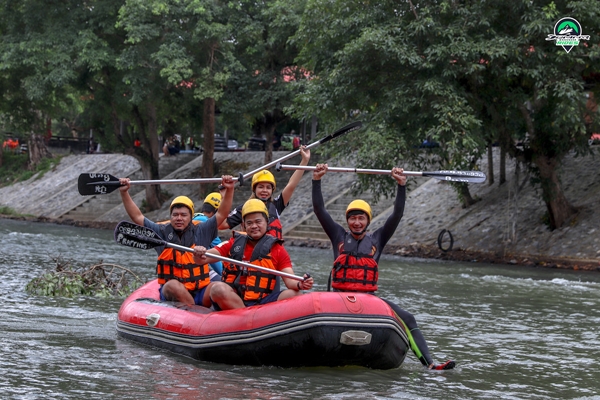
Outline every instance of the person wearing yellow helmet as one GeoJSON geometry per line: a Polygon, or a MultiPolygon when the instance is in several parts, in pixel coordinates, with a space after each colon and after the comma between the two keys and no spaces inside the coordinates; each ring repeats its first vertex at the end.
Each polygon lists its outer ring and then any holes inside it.
{"type": "MultiPolygon", "coordinates": [[[[304,173],[304,170],[296,170],[292,175],[280,195],[273,197],[276,187],[275,179],[272,173],[267,170],[262,170],[252,176],[251,188],[252,192],[250,199],[260,199],[266,204],[269,211],[269,228],[267,233],[283,240],[282,227],[279,216],[287,206],[292,196],[304,173]]],[[[219,228],[222,229],[231,229],[242,223],[241,211],[243,203],[231,211],[227,219],[219,228]]],[[[301,146],[300,152],[302,158],[300,165],[307,166],[310,159],[310,150],[305,146],[301,146]]]]}
{"type": "MultiPolygon", "coordinates": [[[[312,196],[314,212],[332,244],[334,259],[333,269],[330,274],[328,288],[334,291],[375,293],[378,288],[378,261],[385,246],[394,233],[403,215],[406,196],[406,177],[402,168],[393,168],[390,175],[397,183],[397,193],[392,214],[387,219],[384,224],[373,232],[368,232],[368,228],[373,219],[371,207],[366,201],[358,199],[351,202],[346,209],[345,215],[347,223],[347,229],[334,221],[325,208],[321,188],[321,179],[326,173],[328,168],[327,164],[317,164],[313,174],[312,196]]],[[[411,343],[411,348],[421,363],[431,369],[453,369],[456,363],[450,360],[442,364],[435,364],[430,356],[427,344],[421,332],[413,315],[391,302],[383,299],[402,320],[407,328],[407,335],[411,343]]]]}
{"type": "MultiPolygon", "coordinates": [[[[196,247],[194,253],[198,263],[212,262],[210,254],[215,254],[241,261],[245,261],[258,266],[290,274],[294,273],[289,255],[283,246],[281,240],[267,234],[269,214],[267,207],[263,201],[256,199],[250,199],[244,203],[241,210],[244,232],[235,232],[232,238],[212,249],[207,250],[201,247],[196,247]]],[[[234,309],[257,305],[265,304],[299,295],[301,290],[310,290],[314,282],[308,275],[304,276],[305,280],[301,282],[285,277],[281,278],[288,289],[281,291],[277,289],[277,275],[225,263],[221,282],[212,282],[210,290],[210,297],[216,310],[234,309]]]]}
{"type": "MultiPolygon", "coordinates": [[[[223,175],[221,185],[225,187],[225,192],[216,213],[204,223],[196,224],[192,222],[195,208],[192,200],[186,196],[178,196],[169,204],[170,216],[169,223],[157,223],[146,218],[130,196],[129,191],[131,186],[129,178],[120,178],[120,192],[122,201],[126,211],[133,222],[151,229],[158,233],[161,239],[168,242],[191,248],[197,246],[208,247],[218,234],[218,227],[226,218],[231,207],[235,182],[231,176],[223,175]]],[[[163,246],[155,248],[158,254],[156,270],[160,287],[160,298],[164,301],[176,301],[188,304],[211,306],[209,289],[211,281],[211,275],[216,275],[207,264],[197,264],[194,260],[193,254],[163,246]]]]}
{"type": "MultiPolygon", "coordinates": [[[[208,194],[205,198],[200,213],[196,213],[192,221],[205,222],[215,214],[219,207],[223,196],[220,192],[226,192],[224,187],[218,192],[213,192],[208,194]]],[[[218,274],[210,279],[214,281],[220,281],[223,268],[222,262],[218,261],[209,264],[212,269],[218,274]]],[[[213,248],[222,242],[218,234],[211,243],[210,248],[213,248]]]]}

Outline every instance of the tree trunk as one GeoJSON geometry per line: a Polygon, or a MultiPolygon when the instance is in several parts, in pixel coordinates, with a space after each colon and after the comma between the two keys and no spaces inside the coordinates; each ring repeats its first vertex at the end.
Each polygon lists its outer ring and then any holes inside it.
{"type": "MultiPolygon", "coordinates": [[[[144,179],[149,180],[156,180],[160,179],[159,172],[159,152],[156,111],[156,107],[151,104],[146,107],[146,112],[144,116],[137,106],[133,108],[133,114],[135,118],[136,126],[141,137],[147,138],[149,144],[142,154],[133,150],[133,144],[127,142],[120,136],[121,130],[120,124],[114,123],[115,134],[119,138],[127,153],[136,158],[140,164],[144,179]]],[[[152,211],[160,208],[163,200],[161,194],[160,185],[146,185],[146,211],[152,211]]]]}
{"type": "Polygon", "coordinates": [[[460,200],[462,204],[462,208],[467,208],[471,205],[476,203],[477,199],[476,201],[471,195],[469,189],[468,184],[464,183],[457,183],[456,182],[455,187],[457,190],[459,197],[460,200]]]}
{"type": "Polygon", "coordinates": [[[576,208],[571,205],[564,194],[558,176],[557,171],[558,159],[539,155],[533,160],[539,171],[542,190],[542,196],[547,208],[550,228],[554,229],[562,227],[576,212],[576,208]]]}
{"type": "Polygon", "coordinates": [[[499,168],[500,170],[499,174],[500,176],[499,181],[499,185],[505,184],[506,180],[506,151],[503,145],[500,148],[500,163],[499,168]]]}
{"type": "Polygon", "coordinates": [[[487,151],[488,165],[488,185],[490,186],[494,184],[494,179],[493,158],[493,149],[491,141],[488,145],[487,151]]]}
{"type": "MultiPolygon", "coordinates": [[[[204,98],[203,117],[203,148],[201,175],[204,178],[209,178],[214,176],[213,160],[214,152],[215,117],[215,98],[204,98]]],[[[200,185],[199,196],[201,199],[204,195],[205,189],[203,185],[200,185]]]]}
{"type": "MultiPolygon", "coordinates": [[[[149,173],[152,180],[160,179],[159,168],[158,128],[156,110],[155,105],[148,105],[148,128],[147,137],[149,138],[151,145],[151,156],[148,164],[149,168],[149,173]]],[[[162,204],[161,190],[160,185],[151,185],[146,187],[146,201],[150,210],[155,210],[160,208],[162,204]]],[[[131,142],[128,146],[132,146],[131,142]]]]}
{"type": "Polygon", "coordinates": [[[32,133],[28,140],[29,164],[29,169],[34,170],[43,158],[51,158],[53,157],[47,148],[45,144],[44,139],[42,136],[32,133]]]}
{"type": "Polygon", "coordinates": [[[264,113],[262,119],[257,122],[260,127],[260,132],[265,135],[266,142],[265,149],[265,156],[264,160],[265,164],[270,163],[273,158],[273,143],[274,133],[277,126],[287,118],[281,110],[275,109],[273,111],[264,113]]]}
{"type": "Polygon", "coordinates": [[[273,140],[276,124],[265,124],[264,129],[265,139],[266,137],[265,152],[264,163],[266,164],[271,162],[273,159],[273,140]]]}

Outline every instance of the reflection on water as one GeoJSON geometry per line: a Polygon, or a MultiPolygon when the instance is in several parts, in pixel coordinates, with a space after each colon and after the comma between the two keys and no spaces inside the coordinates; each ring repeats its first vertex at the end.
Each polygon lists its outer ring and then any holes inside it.
{"type": "MultiPolygon", "coordinates": [[[[109,398],[128,399],[280,399],[303,398],[332,399],[397,399],[434,398],[529,399],[570,398],[589,399],[600,394],[600,340],[597,328],[600,322],[600,274],[594,273],[502,266],[411,260],[387,256],[381,261],[380,296],[398,303],[415,315],[436,359],[440,361],[450,358],[457,360],[457,370],[435,372],[425,371],[411,353],[399,369],[380,371],[354,367],[286,369],[267,367],[231,366],[199,362],[117,338],[115,330],[116,313],[122,300],[49,298],[27,295],[23,289],[30,279],[55,266],[51,258],[60,255],[92,264],[101,260],[126,266],[145,278],[153,278],[155,254],[116,245],[112,240],[112,232],[16,221],[2,220],[0,224],[0,253],[3,311],[0,326],[2,334],[0,366],[0,388],[3,398],[26,399],[50,398],[91,399],[109,398]]],[[[289,248],[298,275],[309,271],[315,278],[315,290],[324,290],[332,255],[328,250],[289,248]]]]}

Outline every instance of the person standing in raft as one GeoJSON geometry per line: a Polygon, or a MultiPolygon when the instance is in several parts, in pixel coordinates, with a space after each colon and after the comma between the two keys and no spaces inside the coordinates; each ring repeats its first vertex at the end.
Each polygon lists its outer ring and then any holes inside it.
{"type": "MultiPolygon", "coordinates": [[[[218,235],[218,225],[224,221],[231,207],[235,182],[231,176],[223,175],[221,183],[226,190],[219,208],[215,215],[202,224],[191,223],[194,212],[194,202],[186,196],[177,196],[170,205],[170,220],[168,224],[159,224],[146,219],[129,194],[130,182],[129,178],[120,178],[120,194],[126,211],[133,222],[151,229],[158,233],[161,239],[168,242],[192,248],[198,246],[209,247],[214,237],[218,235]]],[[[188,304],[195,304],[210,307],[210,275],[211,271],[208,265],[195,263],[193,254],[162,246],[155,248],[158,254],[157,269],[158,281],[160,285],[160,297],[162,301],[176,301],[188,304]]]]}
{"type": "MultiPolygon", "coordinates": [[[[222,195],[220,192],[212,192],[206,196],[200,213],[196,213],[194,216],[193,221],[205,222],[214,215],[217,211],[221,203],[222,195]]],[[[210,264],[211,268],[219,275],[211,280],[221,280],[222,271],[223,269],[222,262],[218,261],[210,264]]],[[[222,242],[218,234],[211,243],[210,248],[212,248],[216,246],[222,242]]],[[[221,190],[224,191],[224,188],[221,190]]]]}
{"type": "MultiPolygon", "coordinates": [[[[279,239],[283,239],[281,222],[279,216],[288,205],[294,191],[304,174],[304,170],[296,170],[279,196],[272,198],[276,188],[276,183],[273,174],[267,170],[263,170],[253,175],[251,184],[252,192],[250,199],[259,199],[265,203],[269,212],[269,221],[267,233],[279,239]]],[[[242,223],[242,219],[241,212],[243,205],[238,205],[228,216],[227,221],[220,225],[219,229],[223,230],[227,229],[231,229],[242,223]]],[[[303,145],[300,150],[302,159],[299,165],[306,166],[310,159],[310,150],[303,145]]]]}
{"type": "MultiPolygon", "coordinates": [[[[243,228],[246,232],[234,232],[234,236],[229,240],[209,250],[199,246],[194,249],[195,263],[204,263],[214,261],[210,257],[211,253],[241,261],[249,262],[258,266],[290,274],[294,274],[291,260],[280,239],[267,234],[269,213],[264,202],[257,199],[250,199],[243,206],[241,211],[243,228]]],[[[312,288],[314,281],[310,276],[304,275],[305,280],[301,282],[286,277],[282,277],[287,289],[280,291],[276,289],[276,275],[231,264],[225,263],[221,282],[215,282],[211,283],[210,296],[215,310],[224,310],[242,308],[255,305],[261,305],[290,298],[301,294],[300,290],[308,290],[312,288]]]]}
{"type": "MultiPolygon", "coordinates": [[[[366,232],[372,219],[372,212],[369,204],[363,200],[354,200],[348,206],[346,212],[347,230],[333,220],[325,208],[321,188],[321,179],[327,171],[327,164],[317,164],[316,168],[313,173],[312,190],[312,196],[314,212],[331,242],[335,259],[328,286],[332,287],[334,291],[375,293],[377,289],[378,273],[378,262],[384,247],[394,233],[403,215],[406,195],[406,177],[401,168],[393,168],[390,175],[398,184],[397,193],[393,211],[386,221],[383,226],[373,232],[366,232]]],[[[419,328],[413,315],[391,302],[383,299],[399,317],[405,325],[405,329],[410,342],[411,348],[421,363],[431,369],[442,370],[454,368],[455,362],[450,360],[442,364],[434,364],[429,352],[427,344],[419,328]]]]}

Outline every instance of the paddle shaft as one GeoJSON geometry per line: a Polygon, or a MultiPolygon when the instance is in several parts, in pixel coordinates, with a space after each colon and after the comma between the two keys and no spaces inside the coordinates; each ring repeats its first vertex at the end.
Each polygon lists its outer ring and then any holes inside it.
{"type": "MultiPolygon", "coordinates": [[[[317,141],[305,146],[309,149],[319,146],[319,145],[335,138],[349,132],[360,128],[363,125],[358,121],[351,124],[318,141],[317,141]]],[[[300,154],[301,150],[297,150],[292,152],[287,155],[282,157],[267,164],[249,172],[243,175],[244,180],[263,170],[269,169],[270,168],[299,154],[300,154]]]]}
{"type": "MultiPolygon", "coordinates": [[[[285,277],[295,280],[303,282],[305,279],[302,277],[263,267],[242,261],[236,260],[212,253],[207,253],[207,257],[213,258],[217,260],[258,270],[267,273],[274,275],[285,277]]],[[[174,248],[181,251],[192,252],[195,251],[191,248],[167,242],[163,242],[166,247],[174,248]]]]}
{"type": "MultiPolygon", "coordinates": [[[[329,172],[349,172],[366,174],[370,174],[391,175],[391,170],[366,169],[354,168],[328,167],[327,170],[329,172]]],[[[284,165],[278,165],[276,170],[299,170],[312,171],[316,170],[316,166],[284,165]]],[[[418,172],[404,171],[404,175],[411,176],[422,176],[423,172],[418,172]]]]}
{"type": "MultiPolygon", "coordinates": [[[[410,171],[403,171],[404,176],[419,176],[432,177],[436,179],[458,182],[475,183],[481,183],[485,181],[486,177],[482,172],[476,171],[438,171],[432,172],[410,171]]],[[[391,175],[391,170],[365,169],[352,168],[328,167],[327,172],[347,172],[368,174],[391,175]]],[[[316,166],[283,165],[279,163],[276,168],[278,170],[299,170],[312,171],[316,170],[316,166]]]]}

